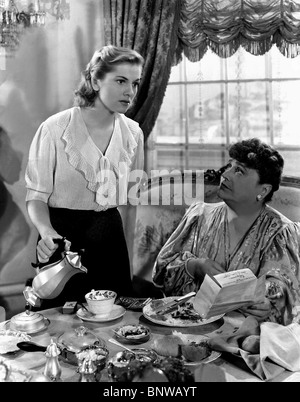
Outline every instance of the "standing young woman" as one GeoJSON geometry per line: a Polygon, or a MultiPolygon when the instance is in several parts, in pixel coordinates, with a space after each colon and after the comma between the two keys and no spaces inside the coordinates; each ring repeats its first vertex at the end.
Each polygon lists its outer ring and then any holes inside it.
{"type": "Polygon", "coordinates": [[[121,218],[117,206],[127,202],[127,192],[128,178],[131,171],[143,168],[143,134],[138,124],[124,115],[131,105],[139,88],[144,60],[141,55],[131,49],[106,46],[94,54],[82,75],[82,79],[75,93],[74,107],[53,115],[41,124],[32,141],[25,178],[27,190],[26,200],[29,217],[38,231],[37,258],[40,263],[48,264],[60,260],[60,251],[55,239],[66,238],[66,246],[73,251],[84,249],[81,262],[88,270],[87,275],[75,275],[69,280],[60,296],[49,303],[42,303],[42,309],[50,305],[60,305],[69,300],[84,300],[84,294],[93,289],[113,289],[120,295],[132,295],[132,287],[128,254],[121,218]]]}

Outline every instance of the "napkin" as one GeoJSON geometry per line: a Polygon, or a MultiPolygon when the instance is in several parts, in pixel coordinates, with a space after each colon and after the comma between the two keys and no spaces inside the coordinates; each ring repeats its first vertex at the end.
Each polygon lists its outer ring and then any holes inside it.
{"type": "Polygon", "coordinates": [[[300,325],[296,323],[285,326],[275,323],[268,322],[260,323],[253,317],[248,316],[238,330],[229,334],[214,337],[210,339],[209,343],[212,349],[223,352],[227,352],[228,360],[241,367],[242,366],[255,374],[261,379],[267,381],[274,378],[286,370],[293,371],[300,371],[300,325]],[[242,343],[248,335],[259,335],[260,347],[260,352],[257,354],[253,354],[241,348],[242,343]]]}

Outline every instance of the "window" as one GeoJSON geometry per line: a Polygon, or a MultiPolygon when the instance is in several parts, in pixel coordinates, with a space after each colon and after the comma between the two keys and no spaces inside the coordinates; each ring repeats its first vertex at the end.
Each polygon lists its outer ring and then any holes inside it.
{"type": "Polygon", "coordinates": [[[285,159],[284,175],[300,176],[300,137],[299,133],[300,103],[300,57],[285,58],[274,45],[270,52],[262,56],[254,56],[240,48],[231,58],[223,59],[210,51],[198,62],[192,63],[186,58],[178,65],[173,67],[162,107],[155,126],[147,142],[147,172],[154,169],[161,170],[166,169],[170,171],[175,170],[218,169],[226,163],[228,145],[241,139],[256,137],[276,147],[282,154],[285,159]]]}

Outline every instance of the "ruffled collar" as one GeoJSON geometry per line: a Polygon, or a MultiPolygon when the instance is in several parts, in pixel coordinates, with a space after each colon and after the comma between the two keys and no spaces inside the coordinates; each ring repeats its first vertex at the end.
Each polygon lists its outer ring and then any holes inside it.
{"type": "MultiPolygon", "coordinates": [[[[105,155],[101,152],[90,137],[82,116],[80,107],[74,107],[68,110],[70,113],[67,119],[66,115],[62,115],[57,124],[64,129],[62,137],[65,146],[65,150],[69,162],[76,170],[81,172],[87,180],[89,190],[97,192],[102,181],[101,172],[104,168],[113,170],[117,178],[119,178],[119,163],[123,162],[130,168],[137,144],[132,132],[128,124],[127,119],[123,114],[115,114],[115,124],[113,133],[105,155]]],[[[135,121],[134,124],[138,125],[135,121]]]]}

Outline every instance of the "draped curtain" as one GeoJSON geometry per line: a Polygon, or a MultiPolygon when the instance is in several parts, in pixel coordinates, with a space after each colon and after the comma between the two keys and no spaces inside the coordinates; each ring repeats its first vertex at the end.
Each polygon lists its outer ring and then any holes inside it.
{"type": "MultiPolygon", "coordinates": [[[[209,47],[221,57],[228,57],[234,54],[240,46],[253,55],[261,55],[270,50],[272,46],[276,45],[281,53],[287,57],[294,57],[300,54],[300,0],[204,0],[182,0],[180,24],[178,34],[180,41],[179,45],[188,59],[193,62],[201,59],[209,47]]],[[[181,61],[179,56],[175,63],[181,61]]]]}
{"type": "Polygon", "coordinates": [[[145,58],[145,62],[142,80],[138,95],[134,106],[127,112],[127,116],[139,122],[146,139],[147,139],[154,125],[160,109],[168,82],[176,49],[181,49],[178,45],[178,28],[180,13],[180,0],[104,0],[105,43],[132,48],[139,52],[145,58]]]}
{"type": "Polygon", "coordinates": [[[204,55],[208,48],[223,58],[232,56],[240,46],[253,55],[262,55],[271,49],[274,44],[284,56],[292,58],[300,54],[300,0],[119,0],[104,0],[104,15],[105,43],[133,48],[142,54],[145,59],[145,64],[141,86],[135,104],[126,115],[140,123],[146,140],[150,134],[159,112],[168,82],[172,65],[178,64],[181,60],[183,54],[192,62],[199,61],[204,55]]]}
{"type": "MultiPolygon", "coordinates": [[[[176,49],[181,49],[178,45],[178,27],[180,15],[180,0],[103,0],[105,43],[120,46],[129,47],[139,52],[145,59],[142,81],[135,102],[126,115],[139,123],[144,134],[145,143],[153,128],[163,100],[168,82],[176,49]]],[[[136,209],[131,205],[119,208],[123,221],[132,271],[133,274],[133,255],[136,209]]]]}

